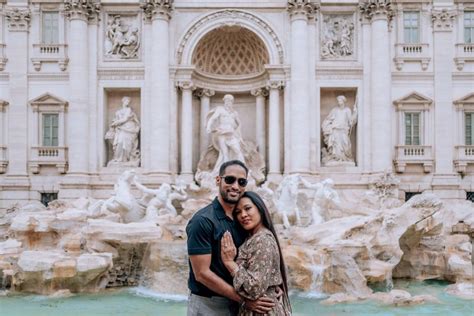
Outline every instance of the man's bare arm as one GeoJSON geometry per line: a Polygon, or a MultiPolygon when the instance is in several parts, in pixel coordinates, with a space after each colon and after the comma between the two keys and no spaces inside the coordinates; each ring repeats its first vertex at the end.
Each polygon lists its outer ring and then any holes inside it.
{"type": "Polygon", "coordinates": [[[207,254],[205,255],[193,255],[189,256],[193,271],[195,277],[197,281],[203,284],[208,288],[213,291],[232,300],[239,302],[243,299],[239,296],[236,292],[232,286],[225,281],[210,270],[211,258],[211,254],[207,254]]]}

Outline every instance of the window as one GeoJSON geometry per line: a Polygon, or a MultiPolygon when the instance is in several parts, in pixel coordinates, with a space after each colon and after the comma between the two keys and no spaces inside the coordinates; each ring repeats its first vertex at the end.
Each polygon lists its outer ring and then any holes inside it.
{"type": "Polygon", "coordinates": [[[474,11],[465,11],[464,14],[464,39],[465,43],[474,43],[474,11]]]}
{"type": "Polygon", "coordinates": [[[406,202],[412,198],[412,197],[416,195],[421,194],[421,192],[405,192],[405,202],[406,202]]]}
{"type": "Polygon", "coordinates": [[[465,112],[465,145],[474,145],[474,112],[465,112]]]}
{"type": "Polygon", "coordinates": [[[42,141],[42,145],[45,146],[58,146],[58,114],[43,114],[42,117],[42,129],[43,131],[42,136],[43,136],[42,141]]]}
{"type": "Polygon", "coordinates": [[[407,43],[419,43],[420,39],[419,38],[419,12],[415,11],[407,11],[403,13],[404,36],[404,42],[407,43]]]}
{"type": "Polygon", "coordinates": [[[467,200],[473,202],[474,204],[474,192],[466,192],[466,198],[467,200]]]}
{"type": "Polygon", "coordinates": [[[58,25],[59,12],[47,11],[42,13],[42,44],[59,44],[59,34],[58,30],[59,24],[58,25]]]}
{"type": "Polygon", "coordinates": [[[51,192],[47,193],[43,193],[45,192],[39,194],[41,194],[41,203],[45,206],[47,207],[49,203],[50,202],[58,199],[58,193],[51,192]]]}
{"type": "Polygon", "coordinates": [[[420,145],[420,112],[406,112],[405,115],[405,145],[420,145]]]}

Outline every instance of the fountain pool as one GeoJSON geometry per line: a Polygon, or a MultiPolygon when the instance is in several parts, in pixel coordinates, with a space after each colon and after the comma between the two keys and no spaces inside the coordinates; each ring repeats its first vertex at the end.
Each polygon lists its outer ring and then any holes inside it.
{"type": "MultiPolygon", "coordinates": [[[[186,315],[186,297],[177,295],[160,295],[143,288],[130,288],[116,291],[108,291],[98,294],[83,294],[65,298],[56,298],[34,295],[12,295],[0,297],[0,315],[19,316],[33,315],[38,316],[56,316],[111,315],[118,316],[122,315],[133,316],[160,315],[173,316],[186,315]]],[[[438,282],[426,282],[402,281],[398,280],[394,285],[396,289],[403,289],[414,295],[429,294],[439,298],[439,303],[428,303],[420,305],[403,307],[385,306],[379,303],[370,301],[332,305],[321,304],[322,299],[316,299],[314,295],[293,293],[291,299],[295,316],[302,315],[334,316],[343,315],[357,316],[362,315],[405,316],[410,315],[440,315],[461,316],[474,315],[474,301],[461,299],[444,293],[447,284],[438,282]]]]}

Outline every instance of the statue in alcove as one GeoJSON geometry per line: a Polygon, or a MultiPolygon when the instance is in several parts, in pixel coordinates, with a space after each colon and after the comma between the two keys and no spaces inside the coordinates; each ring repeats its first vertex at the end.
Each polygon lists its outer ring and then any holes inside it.
{"type": "Polygon", "coordinates": [[[138,147],[138,137],[140,129],[140,122],[130,106],[131,99],[127,96],[122,98],[122,108],[116,111],[114,118],[105,136],[105,139],[112,143],[113,157],[108,163],[107,166],[138,166],[140,161],[140,153],[138,147]]]}
{"type": "Polygon", "coordinates": [[[337,104],[325,119],[322,124],[323,139],[325,146],[322,151],[322,161],[324,165],[349,162],[350,163],[354,162],[350,137],[351,137],[352,130],[357,121],[357,107],[355,104],[353,111],[346,105],[347,100],[345,96],[339,95],[337,98],[337,104]]]}
{"type": "Polygon", "coordinates": [[[202,185],[206,182],[205,186],[215,187],[214,178],[218,175],[219,169],[223,162],[236,159],[245,162],[249,168],[250,172],[250,180],[260,184],[265,178],[263,171],[265,166],[262,155],[258,152],[255,144],[249,141],[244,141],[241,135],[241,122],[238,114],[233,107],[234,98],[231,94],[226,94],[223,99],[224,105],[218,105],[208,113],[207,117],[206,130],[211,136],[211,144],[201,158],[198,164],[198,169],[196,175],[196,181],[202,185]]]}

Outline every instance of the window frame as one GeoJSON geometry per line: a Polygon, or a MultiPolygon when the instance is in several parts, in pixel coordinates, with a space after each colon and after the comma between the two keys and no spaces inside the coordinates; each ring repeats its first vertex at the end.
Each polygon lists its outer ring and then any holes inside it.
{"type": "Polygon", "coordinates": [[[59,124],[60,116],[59,112],[41,112],[40,127],[41,132],[40,135],[40,143],[42,147],[59,147],[59,124]],[[56,126],[52,124],[50,134],[51,144],[47,145],[46,143],[45,145],[45,116],[51,116],[51,117],[55,116],[56,118],[56,126]],[[53,131],[54,127],[56,127],[56,133],[56,137],[54,137],[54,133],[53,131]],[[56,139],[56,144],[54,144],[54,139],[56,139]]]}
{"type": "Polygon", "coordinates": [[[61,40],[60,35],[61,28],[60,27],[61,18],[60,20],[60,14],[59,10],[54,10],[50,9],[48,10],[42,10],[41,13],[40,27],[41,31],[40,36],[40,43],[46,45],[56,45],[60,44],[61,40]],[[50,15],[54,14],[53,13],[56,15],[56,28],[55,41],[50,42],[45,40],[45,35],[47,32],[45,28],[45,16],[50,15]]]}
{"type": "Polygon", "coordinates": [[[403,33],[403,43],[406,44],[420,44],[421,42],[421,14],[420,10],[412,9],[407,9],[403,11],[402,23],[403,33]],[[407,27],[408,26],[404,23],[408,20],[406,20],[406,16],[411,15],[416,13],[417,18],[416,33],[417,37],[415,41],[411,38],[413,33],[412,33],[415,29],[415,27],[411,25],[407,27]],[[407,39],[407,29],[409,33],[410,34],[409,39],[407,39]]]}
{"type": "Polygon", "coordinates": [[[464,10],[463,15],[462,25],[463,35],[463,43],[468,44],[473,44],[474,42],[474,9],[469,8],[471,9],[468,9],[464,10]],[[470,17],[470,23],[472,23],[468,26],[466,26],[466,16],[469,15],[470,17]],[[466,30],[470,28],[469,35],[469,39],[467,39],[467,35],[466,30]]]}
{"type": "Polygon", "coordinates": [[[408,111],[403,111],[404,123],[404,127],[403,136],[404,144],[402,145],[411,146],[419,146],[423,145],[423,115],[422,111],[406,110],[408,111]],[[416,114],[418,117],[418,144],[415,144],[414,139],[415,141],[414,130],[414,123],[413,116],[416,114]],[[407,115],[411,115],[410,136],[410,144],[407,143],[407,115]]]}

